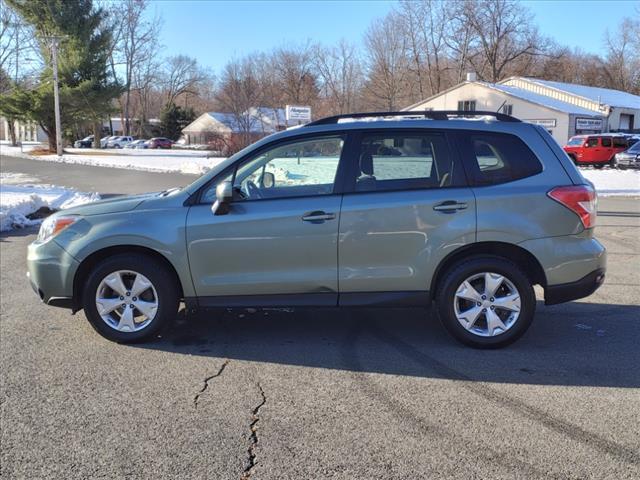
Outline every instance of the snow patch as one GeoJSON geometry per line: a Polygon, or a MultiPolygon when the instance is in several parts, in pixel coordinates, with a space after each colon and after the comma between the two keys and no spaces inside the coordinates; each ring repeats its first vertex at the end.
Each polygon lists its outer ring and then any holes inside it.
{"type": "Polygon", "coordinates": [[[13,147],[6,145],[2,145],[1,150],[3,155],[27,158],[34,160],[116,168],[169,173],[179,173],[197,175],[201,175],[224,160],[224,157],[209,157],[210,152],[185,150],[158,150],[124,149],[115,150],[66,148],[64,154],[60,157],[54,154],[50,155],[33,155],[29,153],[34,146],[23,146],[23,151],[18,147],[13,147]]]}
{"type": "Polygon", "coordinates": [[[601,170],[580,168],[581,175],[593,183],[599,196],[640,196],[640,170],[624,170],[602,169],[601,170]]]}
{"type": "Polygon", "coordinates": [[[21,183],[33,179],[23,174],[3,172],[0,175],[0,231],[6,231],[16,228],[21,228],[39,224],[43,219],[31,219],[27,217],[45,206],[51,210],[59,210],[99,200],[100,196],[96,193],[86,193],[63,187],[41,184],[21,183]]]}

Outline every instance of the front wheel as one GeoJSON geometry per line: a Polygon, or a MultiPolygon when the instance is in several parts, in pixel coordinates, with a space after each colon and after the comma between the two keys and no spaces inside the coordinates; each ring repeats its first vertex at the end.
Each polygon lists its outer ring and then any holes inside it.
{"type": "Polygon", "coordinates": [[[91,325],[99,334],[108,339],[120,343],[130,343],[142,341],[150,338],[156,334],[176,316],[179,301],[178,290],[174,276],[165,266],[153,258],[142,255],[120,254],[109,258],[97,264],[87,278],[83,299],[84,312],[91,325]]]}
{"type": "Polygon", "coordinates": [[[436,307],[441,321],[448,332],[460,342],[475,348],[498,348],[508,345],[522,336],[531,324],[535,312],[536,300],[532,284],[528,277],[517,265],[501,257],[487,256],[479,256],[470,259],[466,259],[450,268],[445,274],[436,294],[436,307]]]}

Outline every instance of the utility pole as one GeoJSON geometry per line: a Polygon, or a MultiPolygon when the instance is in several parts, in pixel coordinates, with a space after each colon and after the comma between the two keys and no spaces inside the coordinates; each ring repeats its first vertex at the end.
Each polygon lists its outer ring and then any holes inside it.
{"type": "Polygon", "coordinates": [[[52,45],[52,62],[53,74],[55,121],[56,133],[56,152],[59,157],[62,156],[62,140],[61,129],[60,106],[59,95],[58,72],[57,52],[59,37],[51,37],[52,45]]]}
{"type": "Polygon", "coordinates": [[[51,42],[52,63],[54,95],[54,107],[56,136],[56,152],[58,156],[62,156],[63,152],[62,147],[62,141],[61,122],[60,111],[59,90],[58,67],[58,43],[64,37],[60,36],[44,36],[43,39],[51,42]]]}

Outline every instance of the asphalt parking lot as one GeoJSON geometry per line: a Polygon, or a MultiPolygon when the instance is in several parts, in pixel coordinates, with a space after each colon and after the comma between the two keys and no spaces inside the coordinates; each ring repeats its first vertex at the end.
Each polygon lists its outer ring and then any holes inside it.
{"type": "MultiPolygon", "coordinates": [[[[0,235],[0,355],[2,360],[0,475],[5,478],[204,478],[224,479],[379,478],[640,478],[640,199],[600,199],[597,235],[608,249],[609,261],[606,284],[589,298],[549,308],[540,303],[532,328],[518,343],[499,351],[478,351],[461,346],[450,339],[427,309],[346,309],[215,311],[188,318],[181,312],[172,326],[153,343],[133,346],[116,345],[98,337],[83,317],[40,304],[25,278],[25,250],[36,234],[34,228],[0,235]]],[[[111,194],[156,190],[189,182],[193,177],[3,159],[2,169],[37,174],[43,181],[111,194]]]]}

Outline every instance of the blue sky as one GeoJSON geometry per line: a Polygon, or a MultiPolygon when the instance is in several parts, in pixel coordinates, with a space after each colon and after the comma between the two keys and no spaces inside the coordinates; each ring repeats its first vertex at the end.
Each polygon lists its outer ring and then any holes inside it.
{"type": "MultiPolygon", "coordinates": [[[[363,34],[373,19],[385,15],[394,5],[394,1],[380,0],[340,1],[336,0],[314,1],[253,1],[161,0],[153,3],[150,10],[158,13],[163,19],[161,41],[164,55],[186,54],[195,57],[201,64],[219,71],[229,59],[241,57],[248,53],[294,43],[303,43],[307,40],[329,44],[336,43],[342,38],[357,43],[361,42],[363,34]]],[[[588,52],[601,53],[605,29],[614,30],[621,19],[632,14],[639,1],[575,1],[521,0],[532,12],[541,32],[562,44],[578,47],[588,52]]]]}

